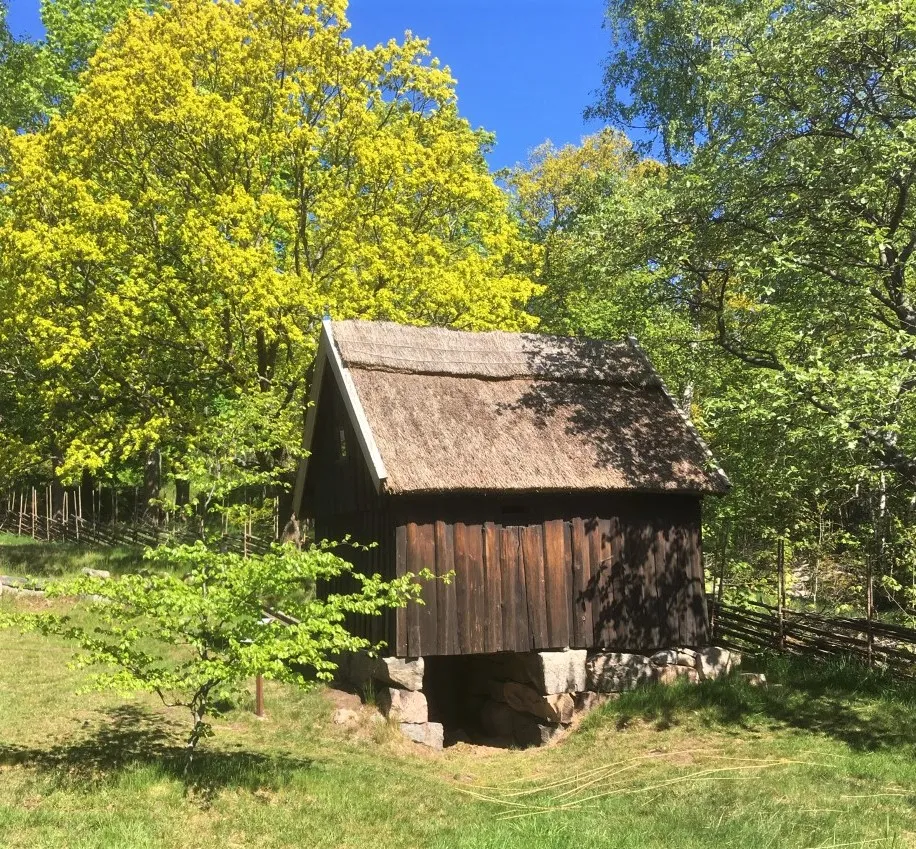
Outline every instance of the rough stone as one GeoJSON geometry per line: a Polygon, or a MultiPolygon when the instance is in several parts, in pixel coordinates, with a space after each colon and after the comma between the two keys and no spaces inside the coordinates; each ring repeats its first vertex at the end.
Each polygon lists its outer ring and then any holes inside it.
{"type": "Polygon", "coordinates": [[[413,741],[437,750],[442,750],[444,743],[444,729],[442,723],[431,722],[415,723],[401,722],[400,729],[403,734],[413,741]]]}
{"type": "Polygon", "coordinates": [[[407,724],[422,724],[428,722],[428,705],[426,697],[422,692],[401,689],[393,687],[383,687],[376,694],[376,700],[379,708],[385,716],[407,724]]]}
{"type": "Polygon", "coordinates": [[[484,705],[480,713],[481,723],[486,733],[493,737],[512,737],[514,721],[516,714],[507,704],[489,699],[484,705]]]}
{"type": "Polygon", "coordinates": [[[106,570],[99,570],[86,567],[81,569],[81,574],[90,578],[103,579],[111,579],[111,573],[106,570]]]}
{"type": "Polygon", "coordinates": [[[549,695],[585,691],[586,687],[586,666],[587,652],[583,649],[578,650],[566,649],[567,650],[531,652],[518,656],[526,678],[516,678],[522,683],[530,683],[541,695],[549,695]]]}
{"type": "Polygon", "coordinates": [[[710,646],[697,651],[695,668],[703,680],[716,678],[727,673],[731,670],[733,661],[732,654],[729,650],[714,646],[710,646]]]}
{"type": "Polygon", "coordinates": [[[349,709],[341,708],[334,711],[332,716],[332,720],[335,725],[346,725],[354,723],[358,720],[358,715],[356,711],[349,709]]]}
{"type": "Polygon", "coordinates": [[[371,657],[364,652],[359,652],[351,656],[349,663],[349,679],[356,687],[362,687],[370,680],[412,691],[422,690],[424,670],[424,658],[403,658],[391,657],[379,658],[371,657]]]}
{"type": "Polygon", "coordinates": [[[607,695],[601,694],[591,691],[585,691],[576,695],[575,700],[575,712],[588,712],[594,709],[607,700],[607,695]]]}
{"type": "Polygon", "coordinates": [[[503,697],[493,696],[496,700],[505,702],[516,711],[527,713],[551,723],[567,723],[571,721],[574,708],[573,698],[567,693],[544,695],[539,694],[535,689],[528,685],[515,682],[505,682],[499,687],[493,686],[493,691],[503,697]]]}
{"type": "Polygon", "coordinates": [[[758,687],[767,687],[767,681],[766,676],[762,673],[742,672],[744,673],[740,673],[741,677],[751,686],[758,687]]]}
{"type": "Polygon", "coordinates": [[[659,672],[658,679],[659,683],[666,684],[671,684],[680,679],[685,679],[690,683],[697,683],[699,680],[699,674],[695,668],[681,665],[672,665],[662,668],[659,672]]]}
{"type": "Polygon", "coordinates": [[[677,650],[676,664],[682,666],[687,666],[692,668],[696,668],[696,662],[697,654],[696,650],[683,648],[677,650]]]}
{"type": "Polygon", "coordinates": [[[547,743],[561,731],[560,727],[555,724],[541,722],[527,714],[515,713],[513,725],[513,736],[517,744],[524,746],[539,746],[547,743]]]}
{"type": "Polygon", "coordinates": [[[677,650],[662,650],[653,654],[649,659],[652,664],[659,667],[672,665],[676,665],[678,662],[678,654],[677,650]]]}
{"type": "Polygon", "coordinates": [[[655,680],[659,671],[652,665],[648,657],[636,654],[608,652],[594,654],[587,662],[587,689],[601,693],[609,693],[632,689],[641,683],[655,680]]]}

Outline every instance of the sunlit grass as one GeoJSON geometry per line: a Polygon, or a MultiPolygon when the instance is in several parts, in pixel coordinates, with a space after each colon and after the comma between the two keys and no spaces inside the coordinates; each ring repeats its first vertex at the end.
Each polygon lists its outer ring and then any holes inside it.
{"type": "MultiPolygon", "coordinates": [[[[58,641],[0,631],[0,846],[14,849],[163,847],[454,847],[508,849],[540,847],[615,847],[641,849],[668,847],[916,847],[916,703],[912,689],[844,663],[822,666],[771,658],[758,662],[770,686],[754,689],[738,676],[694,687],[652,688],[631,693],[597,711],[557,746],[520,752],[458,745],[438,754],[414,745],[374,723],[368,707],[355,727],[334,726],[326,695],[267,683],[267,721],[258,721],[245,700],[216,720],[216,734],[186,777],[179,751],[188,728],[185,714],[164,709],[154,698],[78,692],[87,674],[67,667],[70,649],[58,641]]],[[[42,601],[3,599],[0,605],[41,605],[42,601]]]]}

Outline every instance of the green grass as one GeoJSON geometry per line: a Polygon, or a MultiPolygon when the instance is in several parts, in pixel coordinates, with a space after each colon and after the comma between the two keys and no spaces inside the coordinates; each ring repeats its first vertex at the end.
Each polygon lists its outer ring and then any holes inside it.
{"type": "MultiPolygon", "coordinates": [[[[87,674],[68,668],[69,648],[60,642],[0,631],[0,846],[12,849],[136,849],[168,847],[443,847],[507,849],[538,847],[619,847],[628,849],[714,847],[916,847],[916,692],[850,665],[819,666],[770,658],[758,662],[770,681],[768,688],[753,688],[737,677],[692,687],[653,688],[630,693],[593,713],[578,731],[554,746],[520,752],[458,745],[438,754],[415,746],[373,722],[368,708],[356,729],[333,725],[327,695],[267,683],[268,721],[258,721],[243,703],[216,721],[216,731],[188,776],[183,776],[180,749],[187,718],[147,697],[121,698],[111,694],[76,694],[87,674]]],[[[43,600],[3,600],[0,604],[42,606],[43,600]]]]}
{"type": "Polygon", "coordinates": [[[143,548],[126,546],[99,548],[77,543],[49,542],[0,533],[0,574],[16,577],[34,578],[38,584],[44,579],[69,577],[78,574],[82,568],[102,569],[118,574],[136,570],[142,561],[143,548]]]}

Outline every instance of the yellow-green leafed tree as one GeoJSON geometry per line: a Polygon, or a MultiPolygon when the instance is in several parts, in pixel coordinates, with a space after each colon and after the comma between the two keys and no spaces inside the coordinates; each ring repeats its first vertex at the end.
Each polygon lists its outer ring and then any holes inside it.
{"type": "Polygon", "coordinates": [[[315,4],[292,0],[175,0],[157,14],[132,11],[96,52],[70,110],[41,133],[5,136],[0,147],[0,359],[9,364],[0,377],[1,439],[23,441],[57,457],[62,474],[108,470],[159,450],[178,458],[213,436],[214,419],[233,404],[248,404],[250,418],[270,422],[271,433],[254,439],[261,452],[294,439],[318,319],[326,306],[335,318],[363,317],[471,328],[526,329],[535,323],[524,307],[536,288],[528,276],[533,254],[482,156],[490,138],[459,116],[450,72],[429,59],[425,43],[411,36],[369,49],[350,43],[343,0],[315,4]]]}

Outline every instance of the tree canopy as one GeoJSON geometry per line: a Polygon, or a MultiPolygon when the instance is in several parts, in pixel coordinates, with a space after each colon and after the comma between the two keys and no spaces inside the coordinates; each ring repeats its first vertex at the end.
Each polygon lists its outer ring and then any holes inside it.
{"type": "MultiPolygon", "coordinates": [[[[294,445],[317,320],[327,308],[336,317],[373,317],[474,328],[531,328],[535,321],[524,309],[535,288],[526,271],[535,255],[483,161],[489,135],[472,129],[458,112],[453,79],[416,37],[371,48],[352,45],[342,2],[178,0],[156,13],[130,11],[94,55],[69,109],[40,132],[6,136],[2,142],[0,213],[0,296],[8,307],[0,321],[0,340],[5,362],[3,438],[20,446],[34,444],[34,456],[56,456],[62,475],[108,470],[157,448],[181,464],[227,406],[252,403],[275,429],[275,445],[294,445]]],[[[108,6],[89,9],[110,19],[108,6]]]]}

